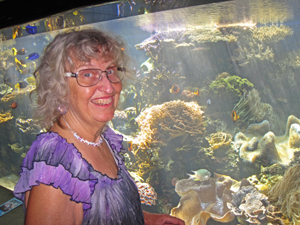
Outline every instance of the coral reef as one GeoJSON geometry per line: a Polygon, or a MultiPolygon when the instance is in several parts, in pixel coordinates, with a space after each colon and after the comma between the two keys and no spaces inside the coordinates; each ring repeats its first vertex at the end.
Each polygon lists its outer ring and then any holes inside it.
{"type": "Polygon", "coordinates": [[[300,123],[299,119],[292,115],[287,119],[286,131],[284,135],[276,137],[274,133],[270,131],[270,126],[268,121],[266,120],[259,124],[253,124],[248,126],[247,130],[243,133],[239,132],[235,136],[233,147],[239,152],[239,156],[246,162],[254,163],[258,159],[259,159],[268,164],[273,164],[277,163],[286,166],[290,164],[294,158],[294,153],[299,151],[300,143],[300,123]]]}
{"type": "Polygon", "coordinates": [[[27,87],[20,89],[16,89],[11,93],[9,93],[5,95],[1,98],[1,101],[6,102],[13,98],[14,98],[19,95],[22,94],[23,94],[33,91],[36,87],[32,85],[28,85],[27,87]]]}
{"type": "Polygon", "coordinates": [[[300,204],[300,188],[299,190],[300,182],[300,165],[294,165],[287,170],[284,175],[282,179],[277,182],[268,192],[268,196],[271,203],[279,207],[283,214],[288,217],[291,221],[293,225],[300,224],[300,214],[299,210],[300,204]]]}
{"type": "Polygon", "coordinates": [[[0,114],[0,123],[6,122],[7,121],[13,119],[13,115],[12,117],[11,112],[3,112],[3,110],[0,114]]]}
{"type": "Polygon", "coordinates": [[[1,83],[0,86],[0,94],[3,95],[11,93],[13,90],[14,89],[9,86],[3,83],[1,83]]]}
{"type": "Polygon", "coordinates": [[[206,139],[209,143],[211,148],[214,149],[216,149],[222,147],[223,145],[227,145],[227,146],[231,144],[232,138],[231,134],[229,134],[222,132],[216,132],[218,133],[213,133],[208,137],[206,137],[206,139]]]}
{"type": "Polygon", "coordinates": [[[209,89],[213,91],[213,92],[217,94],[224,95],[224,93],[229,93],[237,96],[240,97],[242,96],[244,91],[253,87],[253,84],[248,80],[244,78],[243,80],[241,77],[235,75],[231,75],[228,73],[224,72],[224,73],[219,74],[215,80],[209,85],[209,89]]]}
{"type": "Polygon", "coordinates": [[[24,133],[32,132],[36,131],[37,133],[38,129],[37,126],[34,125],[34,123],[33,119],[28,118],[28,119],[17,118],[15,122],[17,127],[24,133]]]}
{"type": "Polygon", "coordinates": [[[201,182],[193,179],[185,179],[181,180],[176,183],[175,190],[179,196],[181,196],[179,205],[171,210],[171,215],[180,218],[184,220],[186,225],[205,225],[208,219],[212,218],[214,220],[225,223],[232,221],[235,217],[233,211],[232,213],[226,205],[232,201],[232,195],[233,191],[230,189],[238,182],[227,176],[214,173],[214,178],[211,177],[209,180],[201,182]]]}
{"type": "Polygon", "coordinates": [[[140,131],[134,141],[140,148],[144,149],[148,147],[153,147],[158,145],[162,146],[166,144],[171,140],[180,136],[184,136],[183,142],[186,137],[193,137],[197,138],[203,134],[205,130],[203,119],[203,112],[200,106],[195,102],[186,102],[178,100],[179,101],[173,101],[167,102],[161,105],[156,105],[148,108],[139,115],[136,119],[136,121],[139,125],[140,131]]]}
{"type": "Polygon", "coordinates": [[[24,146],[20,146],[22,145],[19,143],[15,143],[11,145],[9,143],[8,145],[14,152],[19,154],[23,152],[24,150],[24,146]]]}
{"type": "Polygon", "coordinates": [[[137,186],[140,197],[141,203],[149,206],[154,205],[156,204],[157,196],[157,194],[152,186],[149,184],[148,183],[136,182],[136,186],[137,186]]]}
{"type": "Polygon", "coordinates": [[[239,116],[240,117],[239,122],[245,125],[248,125],[252,123],[258,123],[264,120],[269,120],[271,123],[271,130],[278,130],[279,128],[278,122],[278,117],[274,112],[272,106],[266,103],[261,103],[261,100],[259,96],[259,92],[255,89],[250,90],[252,91],[245,91],[239,101],[234,107],[233,109],[239,116]]]}
{"type": "Polygon", "coordinates": [[[282,218],[282,213],[275,207],[269,203],[267,196],[257,191],[257,189],[250,185],[246,186],[242,186],[244,182],[241,182],[241,187],[237,193],[233,193],[232,202],[227,204],[230,210],[237,216],[239,221],[242,223],[245,221],[251,224],[280,224],[284,225],[285,223],[282,218]]]}

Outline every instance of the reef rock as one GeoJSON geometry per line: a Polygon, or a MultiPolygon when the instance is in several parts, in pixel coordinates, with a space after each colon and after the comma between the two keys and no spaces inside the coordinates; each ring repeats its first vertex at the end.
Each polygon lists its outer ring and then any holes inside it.
{"type": "Polygon", "coordinates": [[[236,216],[232,213],[226,205],[232,201],[232,196],[233,190],[231,190],[238,182],[228,176],[216,174],[208,180],[204,181],[199,181],[192,179],[184,179],[177,182],[175,186],[175,190],[179,196],[181,196],[179,205],[171,210],[171,215],[179,218],[185,221],[185,225],[205,225],[208,219],[212,218],[217,221],[225,223],[232,221],[236,216]]]}
{"type": "Polygon", "coordinates": [[[269,164],[273,164],[277,163],[283,165],[289,165],[294,158],[294,152],[299,151],[300,143],[300,120],[292,115],[287,119],[286,131],[284,135],[276,137],[274,133],[270,131],[270,126],[268,121],[266,120],[259,124],[250,124],[244,134],[240,132],[235,135],[235,142],[232,147],[239,152],[239,156],[246,162],[254,163],[258,159],[262,160],[269,164]]]}

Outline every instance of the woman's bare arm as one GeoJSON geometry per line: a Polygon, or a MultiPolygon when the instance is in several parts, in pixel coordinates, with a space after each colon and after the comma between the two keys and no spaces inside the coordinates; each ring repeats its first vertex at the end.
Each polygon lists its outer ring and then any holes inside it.
{"type": "Polygon", "coordinates": [[[82,224],[83,216],[83,208],[82,203],[77,203],[70,200],[70,196],[63,193],[59,188],[57,189],[51,186],[42,184],[33,187],[30,192],[26,193],[25,205],[27,209],[25,219],[25,225],[35,225],[39,224],[48,225],[76,225],[82,224]]]}

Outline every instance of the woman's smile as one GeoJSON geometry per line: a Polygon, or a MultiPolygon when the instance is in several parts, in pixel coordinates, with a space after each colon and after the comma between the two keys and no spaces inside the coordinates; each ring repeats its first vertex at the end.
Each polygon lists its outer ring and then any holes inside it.
{"type": "Polygon", "coordinates": [[[91,102],[99,106],[106,106],[111,105],[112,101],[113,103],[113,98],[112,96],[110,97],[100,98],[91,100],[91,102]]]}

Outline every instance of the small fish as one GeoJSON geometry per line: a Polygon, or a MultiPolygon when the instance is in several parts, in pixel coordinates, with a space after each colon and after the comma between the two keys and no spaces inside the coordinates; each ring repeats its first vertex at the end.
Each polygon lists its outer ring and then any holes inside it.
{"type": "Polygon", "coordinates": [[[204,181],[208,180],[211,176],[211,174],[208,170],[204,169],[200,169],[196,171],[191,171],[195,174],[186,174],[190,176],[189,178],[193,178],[196,181],[204,181]]]}
{"type": "Polygon", "coordinates": [[[170,93],[178,93],[180,90],[179,86],[176,84],[175,85],[174,84],[170,90],[170,93]]]}
{"type": "Polygon", "coordinates": [[[19,61],[15,56],[15,62],[18,69],[22,69],[27,67],[27,65],[26,64],[21,62],[21,60],[19,61]]]}
{"type": "Polygon", "coordinates": [[[18,106],[17,102],[13,102],[9,107],[13,109],[17,108],[18,106]]]}
{"type": "Polygon", "coordinates": [[[21,69],[19,70],[22,75],[26,75],[31,73],[31,69],[30,68],[26,68],[22,70],[21,69]]]}
{"type": "Polygon", "coordinates": [[[32,35],[37,33],[37,28],[38,27],[34,26],[27,25],[25,29],[27,33],[32,35]]]}
{"type": "Polygon", "coordinates": [[[233,121],[234,122],[235,122],[240,118],[237,114],[235,110],[233,110],[231,114],[231,118],[233,121]]]}
{"type": "Polygon", "coordinates": [[[39,58],[39,54],[34,52],[35,53],[32,53],[25,58],[27,59],[34,60],[39,58]]]}
{"type": "Polygon", "coordinates": [[[129,141],[128,144],[128,151],[132,151],[133,147],[132,141],[129,141]]]}
{"type": "Polygon", "coordinates": [[[73,15],[77,16],[78,15],[78,11],[75,11],[74,10],[73,15]]]}
{"type": "Polygon", "coordinates": [[[196,92],[193,92],[194,95],[199,96],[199,87],[196,92]]]}
{"type": "Polygon", "coordinates": [[[211,105],[211,100],[209,98],[207,101],[207,105],[211,105]]]}
{"type": "Polygon", "coordinates": [[[24,55],[26,52],[25,48],[22,48],[18,50],[17,49],[13,47],[12,49],[13,53],[14,56],[19,55],[24,55]]]}
{"type": "Polygon", "coordinates": [[[25,80],[23,81],[21,81],[18,83],[20,88],[25,88],[29,85],[27,81],[25,80]]]}
{"type": "Polygon", "coordinates": [[[19,82],[15,85],[15,89],[20,90],[18,89],[25,88],[29,85],[27,81],[25,80],[20,82],[19,82]]]}

